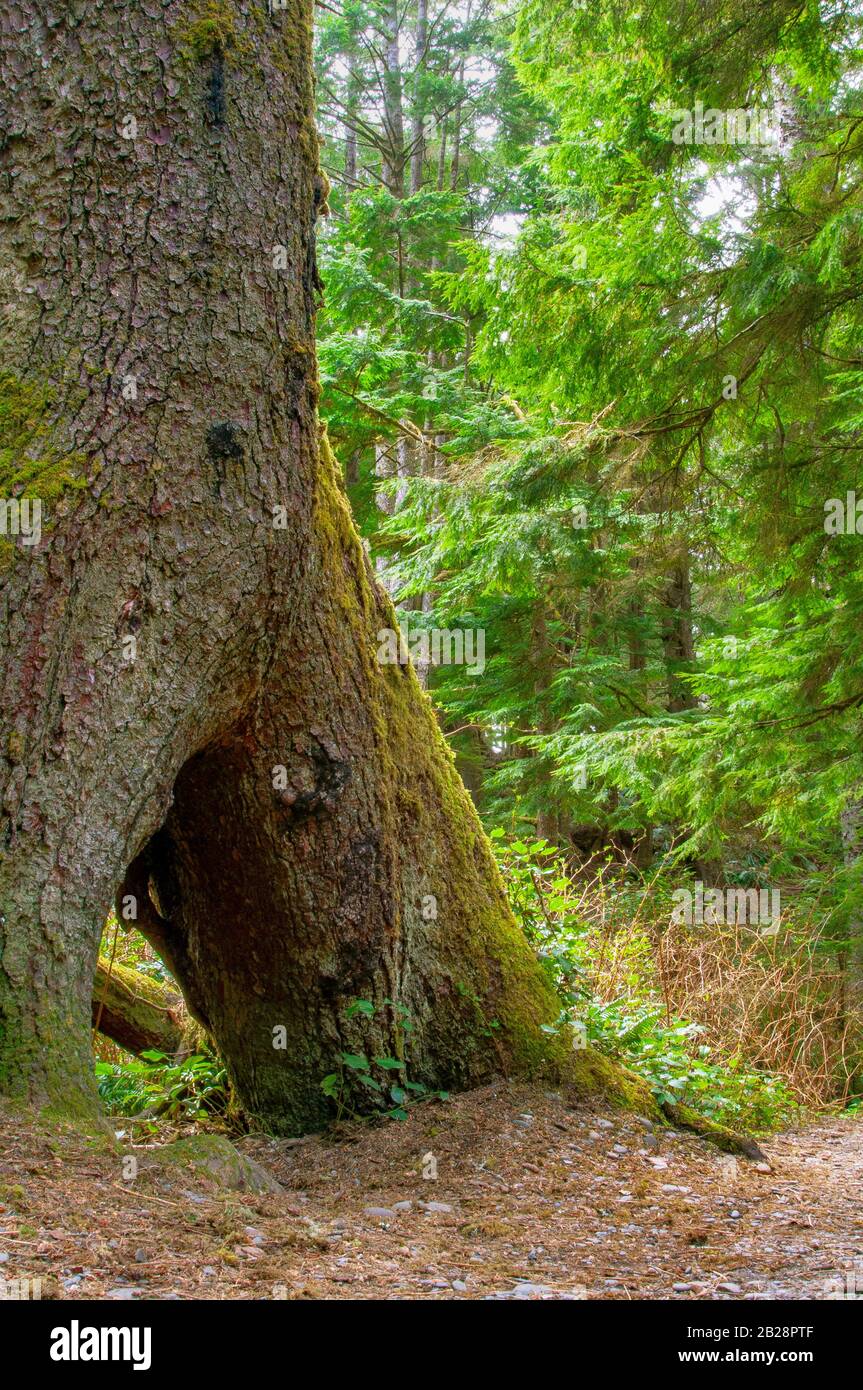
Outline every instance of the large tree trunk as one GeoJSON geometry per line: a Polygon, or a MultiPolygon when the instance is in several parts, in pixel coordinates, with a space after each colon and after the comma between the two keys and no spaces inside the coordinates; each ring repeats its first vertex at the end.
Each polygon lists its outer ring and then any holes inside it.
{"type": "Polygon", "coordinates": [[[345,134],[345,203],[349,201],[351,195],[357,186],[357,162],[358,146],[356,121],[359,113],[360,87],[356,55],[352,52],[349,57],[349,73],[348,71],[345,134]]]}
{"type": "Polygon", "coordinates": [[[7,544],[0,590],[3,660],[0,742],[0,1091],[63,1107],[94,1105],[89,1029],[98,937],[116,892],[175,972],[190,1008],[214,1036],[242,1103],[265,1125],[295,1133],[326,1118],[320,1081],[340,1049],[397,1056],[404,1045],[401,1009],[411,1015],[411,1075],[434,1085],[471,1085],[504,1064],[523,1071],[545,1058],[539,1023],[557,1015],[556,1004],[509,914],[485,839],[412,669],[377,663],[378,629],[396,627],[391,605],[370,571],[316,416],[314,219],[321,197],[311,75],[311,0],[290,0],[285,11],[243,3],[198,10],[186,3],[115,7],[90,0],[12,0],[1,82],[6,109],[0,266],[4,324],[1,458],[14,455],[4,497],[27,475],[44,505],[40,542],[7,544]],[[374,1019],[345,1022],[345,1005],[359,995],[377,1005],[374,1019]]]}

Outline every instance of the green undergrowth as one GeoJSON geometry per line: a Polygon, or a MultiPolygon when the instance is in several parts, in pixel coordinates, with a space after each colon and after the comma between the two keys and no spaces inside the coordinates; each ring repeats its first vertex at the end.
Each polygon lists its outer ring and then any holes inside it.
{"type": "Polygon", "coordinates": [[[573,1031],[576,1047],[619,1063],[647,1083],[658,1108],[685,1107],[715,1125],[763,1132],[786,1125],[799,1108],[784,1078],[756,1068],[734,1053],[733,1046],[721,1053],[703,1040],[704,1027],[696,1020],[675,1017],[660,989],[654,956],[633,947],[624,972],[625,988],[608,998],[596,990],[609,940],[596,934],[586,908],[583,887],[574,881],[557,850],[542,839],[528,844],[498,829],[491,833],[513,911],[561,1001],[557,1023],[544,1026],[547,1032],[573,1031]]]}
{"type": "MultiPolygon", "coordinates": [[[[537,1044],[547,1059],[541,1075],[555,1076],[587,1100],[600,1095],[618,1105],[644,1113],[689,1116],[686,1127],[704,1130],[766,1132],[788,1123],[800,1109],[783,1078],[752,1066],[731,1047],[722,1050],[704,1040],[704,1029],[697,1019],[675,1017],[658,984],[655,961],[642,938],[627,938],[623,988],[615,994],[602,989],[604,944],[597,937],[580,885],[573,880],[558,851],[544,841],[525,842],[495,830],[492,839],[513,912],[560,1004],[558,1018],[539,1026],[537,1044]]],[[[412,1019],[397,1002],[354,999],[344,1011],[344,1047],[319,1083],[337,1121],[371,1116],[403,1121],[417,1104],[448,1098],[417,1080],[411,1069],[412,1019]],[[393,1055],[382,1055],[372,1042],[381,1010],[393,1012],[393,1055]]],[[[208,1125],[233,1123],[229,1085],[221,1062],[200,1037],[191,1044],[193,1054],[179,1061],[151,1052],[137,1059],[97,1062],[96,1073],[101,1101],[112,1114],[138,1118],[154,1127],[162,1121],[208,1125]]],[[[132,964],[149,973],[159,964],[143,956],[132,964]]],[[[501,1024],[492,1017],[483,1024],[491,1035],[501,1024]]]]}
{"type": "Polygon", "coordinates": [[[141,1058],[122,1062],[97,1061],[95,1069],[100,1098],[110,1114],[134,1117],[145,1116],[150,1121],[224,1122],[229,1115],[231,1097],[225,1068],[219,1059],[210,1053],[201,1052],[176,1061],[158,1051],[142,1053],[141,1058]]]}

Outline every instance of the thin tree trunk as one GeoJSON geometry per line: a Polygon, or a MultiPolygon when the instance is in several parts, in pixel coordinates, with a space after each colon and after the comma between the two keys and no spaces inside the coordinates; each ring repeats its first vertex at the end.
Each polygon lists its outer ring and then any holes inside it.
{"type": "MultiPolygon", "coordinates": [[[[383,483],[395,476],[396,468],[393,456],[385,443],[377,442],[374,447],[375,457],[375,478],[383,483]]],[[[393,515],[396,500],[387,488],[377,487],[375,493],[376,508],[384,518],[393,515]]],[[[378,579],[392,598],[394,590],[394,581],[389,578],[387,573],[388,567],[386,559],[380,555],[375,560],[375,568],[378,579]]]]}
{"type": "Polygon", "coordinates": [[[436,187],[438,192],[443,191],[445,184],[447,145],[447,133],[448,125],[447,118],[445,116],[439,127],[439,144],[436,187]]]}
{"type": "Polygon", "coordinates": [[[672,713],[695,707],[696,701],[690,687],[680,678],[683,673],[691,669],[694,658],[694,645],[692,633],[692,606],[688,559],[683,559],[675,566],[666,591],[666,612],[662,637],[668,681],[667,709],[672,713]]]}
{"type": "MultiPolygon", "coordinates": [[[[636,598],[628,605],[633,624],[629,637],[628,650],[628,663],[630,672],[640,672],[646,670],[647,654],[643,637],[639,625],[644,616],[643,604],[636,598]]],[[[643,871],[650,867],[653,859],[652,838],[652,826],[647,823],[636,843],[634,857],[635,866],[643,871]]],[[[638,570],[637,560],[633,565],[633,569],[638,570]]]]}
{"type": "MultiPolygon", "coordinates": [[[[457,191],[459,182],[460,168],[459,162],[460,156],[462,113],[462,101],[457,104],[454,114],[450,178],[450,187],[453,192],[457,191]]],[[[460,84],[464,81],[464,62],[462,61],[459,66],[458,80],[460,84]]]]}
{"type": "MultiPolygon", "coordinates": [[[[537,731],[543,734],[553,733],[556,726],[550,706],[550,690],[555,664],[555,653],[549,638],[545,607],[541,600],[534,608],[531,636],[531,662],[534,694],[537,699],[537,731]]],[[[559,843],[561,831],[559,809],[552,799],[549,771],[546,767],[538,781],[540,789],[540,801],[536,816],[536,833],[538,838],[545,839],[555,846],[559,843]]]]}
{"type": "MultiPolygon", "coordinates": [[[[661,637],[667,677],[667,710],[675,713],[694,708],[697,702],[691,688],[680,676],[694,667],[694,643],[692,631],[692,613],[691,590],[688,556],[684,556],[674,567],[665,593],[665,611],[661,637]]],[[[709,885],[721,883],[723,878],[723,864],[715,857],[700,856],[693,861],[696,878],[709,885]]]]}
{"type": "Polygon", "coordinates": [[[384,155],[382,173],[384,184],[395,197],[404,198],[404,177],[406,156],[402,102],[403,90],[399,48],[400,20],[398,0],[392,0],[385,18],[385,45],[383,83],[386,150],[384,155]]]}
{"type": "Polygon", "coordinates": [[[319,1084],[343,1049],[397,1057],[404,1046],[400,1010],[411,1016],[411,1076],[434,1086],[475,1084],[504,1064],[518,1070],[542,1065],[552,1044],[537,1029],[557,1016],[556,1002],[509,913],[488,845],[412,669],[380,661],[378,631],[396,626],[392,606],[373,578],[316,414],[314,210],[322,198],[313,115],[310,0],[295,0],[263,22],[257,7],[234,6],[234,38],[220,40],[178,6],[109,7],[75,0],[61,8],[20,0],[11,14],[21,47],[0,60],[7,112],[0,264],[4,297],[4,445],[31,467],[45,511],[39,544],[13,547],[0,580],[3,672],[0,705],[0,1091],[63,1108],[95,1109],[89,1023],[98,945],[106,914],[120,887],[146,936],[167,955],[190,1009],[212,1033],[242,1104],[261,1124],[292,1133],[320,1124],[329,1112],[319,1084]],[[375,1005],[375,1017],[346,1020],[346,1005],[359,996],[375,1005]]]}
{"type": "Polygon", "coordinates": [[[356,56],[352,53],[349,58],[349,67],[347,89],[345,136],[345,173],[346,197],[349,201],[351,192],[357,187],[357,144],[356,121],[359,103],[359,84],[357,72],[356,56]]]}
{"type": "Polygon", "coordinates": [[[346,460],[344,466],[345,480],[347,487],[352,487],[358,484],[360,476],[360,464],[361,450],[358,449],[351,452],[346,460]]]}
{"type": "Polygon", "coordinates": [[[425,67],[428,38],[428,11],[427,0],[418,0],[417,9],[416,45],[417,60],[414,75],[414,85],[412,119],[412,141],[410,187],[411,194],[416,194],[422,186],[425,143],[424,118],[425,114],[422,89],[422,83],[425,67]]]}

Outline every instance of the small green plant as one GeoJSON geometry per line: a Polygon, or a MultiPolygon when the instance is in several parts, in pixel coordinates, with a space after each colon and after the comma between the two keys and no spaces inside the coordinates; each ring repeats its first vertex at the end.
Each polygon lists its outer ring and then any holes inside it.
{"type": "Polygon", "coordinates": [[[780,1077],[746,1065],[741,1058],[733,1056],[711,1060],[713,1049],[697,1041],[705,1030],[695,1022],[678,1019],[663,1023],[663,1008],[638,1005],[619,999],[606,1004],[593,999],[585,1011],[586,1039],[602,1051],[615,1053],[648,1081],[659,1103],[685,1104],[717,1122],[743,1125],[757,1130],[770,1129],[790,1117],[795,1109],[794,1098],[780,1077]]]}
{"type": "Polygon", "coordinates": [[[320,1084],[321,1090],[336,1105],[336,1119],[340,1120],[346,1115],[353,1119],[360,1119],[370,1106],[394,1120],[406,1120],[411,1104],[432,1099],[448,1099],[448,1091],[430,1091],[423,1083],[408,1078],[407,1044],[414,1026],[408,1011],[398,1002],[387,999],[378,1007],[370,1000],[356,999],[349,1004],[344,1012],[345,1021],[351,1022],[365,1018],[374,1019],[377,1014],[392,1011],[396,1049],[402,1056],[375,1056],[370,1059],[365,1052],[340,1051],[337,1057],[338,1069],[324,1077],[320,1084]]]}
{"type": "Polygon", "coordinates": [[[581,911],[582,896],[576,890],[561,853],[543,838],[528,844],[520,839],[506,839],[504,830],[496,827],[491,833],[497,859],[503,875],[512,909],[546,973],[568,1008],[577,1004],[587,993],[583,955],[589,924],[581,911]]]}
{"type": "Polygon", "coordinates": [[[477,1031],[479,1036],[492,1037],[500,1028],[500,1021],[493,1018],[489,1020],[486,1015],[482,1002],[475,992],[461,982],[455,982],[456,992],[473,1006],[480,1020],[480,1026],[477,1031]]]}

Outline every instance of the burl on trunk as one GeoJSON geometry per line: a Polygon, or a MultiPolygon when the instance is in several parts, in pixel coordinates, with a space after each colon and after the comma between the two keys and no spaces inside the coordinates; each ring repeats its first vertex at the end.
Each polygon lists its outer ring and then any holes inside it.
{"type": "Polygon", "coordinates": [[[412,1076],[433,1085],[467,1086],[501,1069],[542,1066],[555,1001],[509,913],[486,841],[413,670],[376,662],[377,630],[396,625],[359,542],[317,415],[315,217],[325,196],[313,120],[310,0],[264,4],[13,0],[3,14],[0,297],[3,307],[0,494],[3,498],[0,886],[0,1091],[67,1108],[94,1104],[89,1028],[96,950],[107,911],[119,893],[175,973],[192,1013],[211,1031],[246,1109],[280,1132],[301,1132],[326,1118],[320,1083],[341,1048],[398,1056],[409,1014],[412,1076]],[[374,1018],[345,1023],[345,1004],[359,995],[378,1006],[374,1018]]]}

